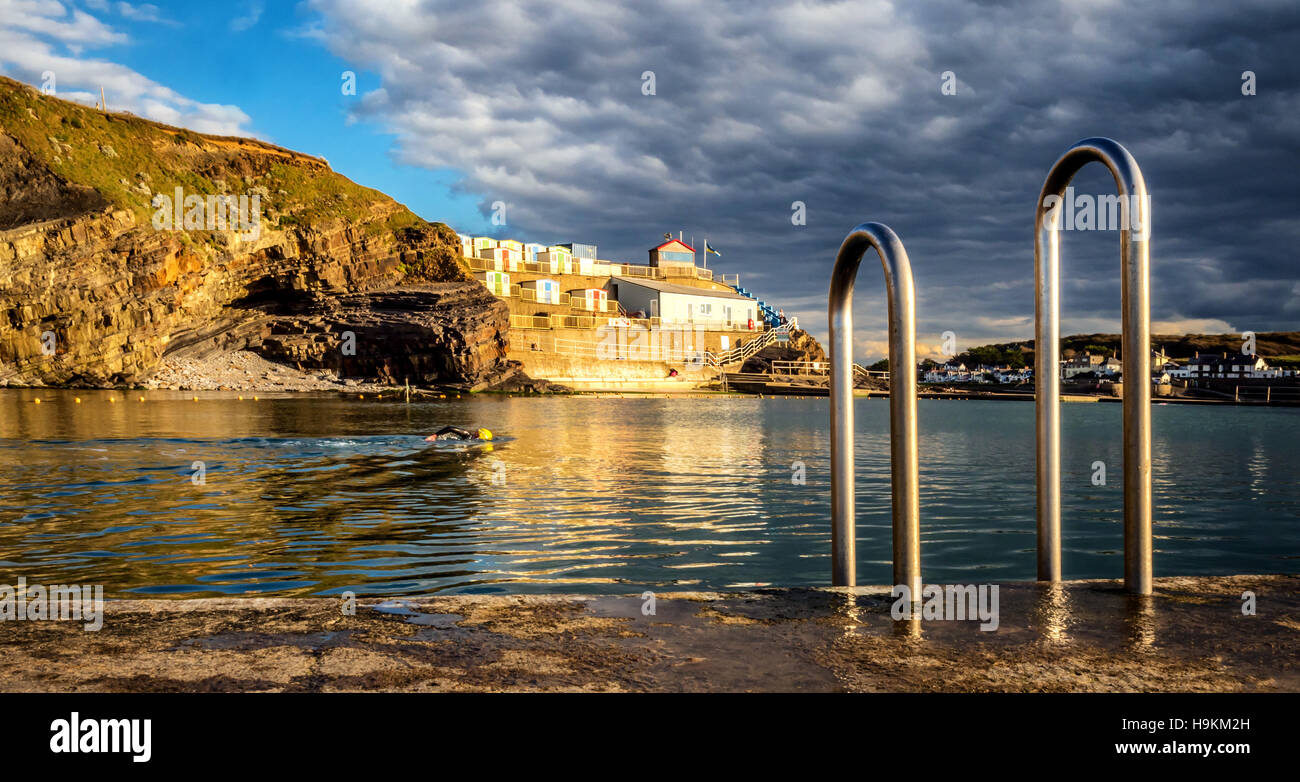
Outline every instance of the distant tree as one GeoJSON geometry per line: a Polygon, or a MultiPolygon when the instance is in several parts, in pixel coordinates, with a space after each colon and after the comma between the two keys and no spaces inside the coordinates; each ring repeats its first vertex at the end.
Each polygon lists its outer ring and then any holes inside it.
{"type": "Polygon", "coordinates": [[[973,347],[967,352],[971,360],[965,362],[968,366],[991,365],[1000,365],[1003,361],[1003,355],[1001,350],[996,346],[989,346],[973,347]]]}
{"type": "Polygon", "coordinates": [[[871,371],[889,371],[889,361],[887,357],[872,364],[867,368],[871,371]]]}

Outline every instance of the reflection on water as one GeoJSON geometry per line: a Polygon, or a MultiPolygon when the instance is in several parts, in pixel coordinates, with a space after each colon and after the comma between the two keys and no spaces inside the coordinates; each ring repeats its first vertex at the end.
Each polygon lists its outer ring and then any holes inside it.
{"type": "MultiPolygon", "coordinates": [[[[596,592],[825,584],[829,581],[828,413],[824,399],[708,399],[482,398],[419,403],[303,396],[255,401],[149,391],[146,402],[108,392],[0,391],[0,583],[102,583],[110,595],[192,596],[273,592],[283,594],[474,592],[596,592]],[[489,446],[423,443],[422,436],[448,424],[490,427],[500,438],[489,446]],[[791,482],[795,462],[806,464],[806,485],[791,482]]],[[[1300,470],[1290,455],[1300,430],[1300,411],[1167,406],[1155,408],[1156,575],[1296,572],[1300,540],[1300,470]]],[[[925,401],[920,404],[923,566],[927,583],[980,583],[1034,579],[1033,406],[1025,403],[925,401]]],[[[1122,576],[1119,405],[1091,404],[1064,406],[1064,562],[1066,578],[1122,576]],[[1092,486],[1092,462],[1108,464],[1109,485],[1092,486]]],[[[887,583],[891,572],[887,402],[861,399],[856,407],[860,583],[887,583]]]]}

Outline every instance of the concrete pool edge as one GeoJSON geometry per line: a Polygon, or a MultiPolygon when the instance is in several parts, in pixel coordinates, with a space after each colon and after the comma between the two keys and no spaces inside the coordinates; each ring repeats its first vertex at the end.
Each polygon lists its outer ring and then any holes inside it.
{"type": "Polygon", "coordinates": [[[1058,589],[1031,581],[999,584],[998,627],[985,632],[971,619],[892,619],[889,586],[777,588],[732,592],[656,592],[654,597],[567,595],[447,595],[357,599],[353,616],[345,613],[340,598],[235,598],[107,601],[102,630],[86,633],[78,622],[10,621],[0,623],[0,691],[90,692],[337,691],[930,691],[1300,691],[1300,576],[1158,577],[1151,598],[1127,596],[1118,580],[1064,582],[1058,589]],[[1253,593],[1254,616],[1243,614],[1246,592],[1253,593]]]}

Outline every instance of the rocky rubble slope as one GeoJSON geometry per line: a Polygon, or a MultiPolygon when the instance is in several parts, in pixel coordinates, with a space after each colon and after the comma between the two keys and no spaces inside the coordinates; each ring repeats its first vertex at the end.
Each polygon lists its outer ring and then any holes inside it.
{"type": "Polygon", "coordinates": [[[518,366],[506,361],[509,313],[461,266],[456,236],[444,225],[427,223],[382,193],[359,186],[331,170],[324,160],[252,140],[203,135],[121,114],[108,114],[42,94],[27,86],[0,77],[0,385],[127,385],[146,381],[166,356],[198,356],[245,347],[304,368],[337,367],[369,377],[484,388],[516,375],[518,366]],[[179,186],[184,195],[256,197],[261,209],[257,231],[226,230],[221,226],[176,230],[156,229],[157,195],[173,196],[179,186]],[[356,354],[344,355],[337,335],[350,330],[357,336],[356,354]]]}

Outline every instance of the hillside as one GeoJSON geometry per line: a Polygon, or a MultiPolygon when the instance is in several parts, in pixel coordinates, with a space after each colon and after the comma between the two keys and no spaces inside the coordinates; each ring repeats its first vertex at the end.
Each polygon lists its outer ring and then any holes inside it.
{"type": "MultiPolygon", "coordinates": [[[[1228,334],[1152,334],[1151,341],[1152,349],[1161,349],[1173,359],[1184,361],[1198,354],[1236,353],[1242,349],[1243,341],[1241,334],[1228,334]]],[[[969,365],[1010,363],[1014,366],[1032,366],[1034,356],[1033,339],[1014,342],[990,344],[972,348],[958,355],[954,360],[969,365]]],[[[1300,332],[1257,332],[1256,337],[1256,352],[1271,364],[1277,366],[1300,366],[1300,332]]],[[[1117,356],[1121,343],[1121,334],[1074,334],[1061,339],[1062,356],[1067,357],[1075,353],[1087,351],[1117,356]]]]}
{"type": "Polygon", "coordinates": [[[169,354],[271,345],[283,360],[286,341],[312,345],[296,352],[339,370],[421,382],[456,382],[479,387],[509,370],[504,359],[509,319],[504,307],[473,281],[462,264],[456,235],[446,225],[426,222],[384,194],[355,183],[331,170],[324,160],[256,140],[206,135],[120,113],[107,113],[42,94],[29,86],[0,77],[0,384],[107,385],[139,383],[169,354]],[[339,324],[376,322],[369,297],[351,295],[400,288],[414,323],[395,344],[372,332],[368,352],[344,355],[337,349],[339,324]],[[191,197],[211,210],[217,196],[240,197],[255,228],[199,221],[185,229],[191,197]],[[159,207],[180,190],[185,210],[159,207]],[[174,213],[182,225],[154,226],[174,213]]]}

